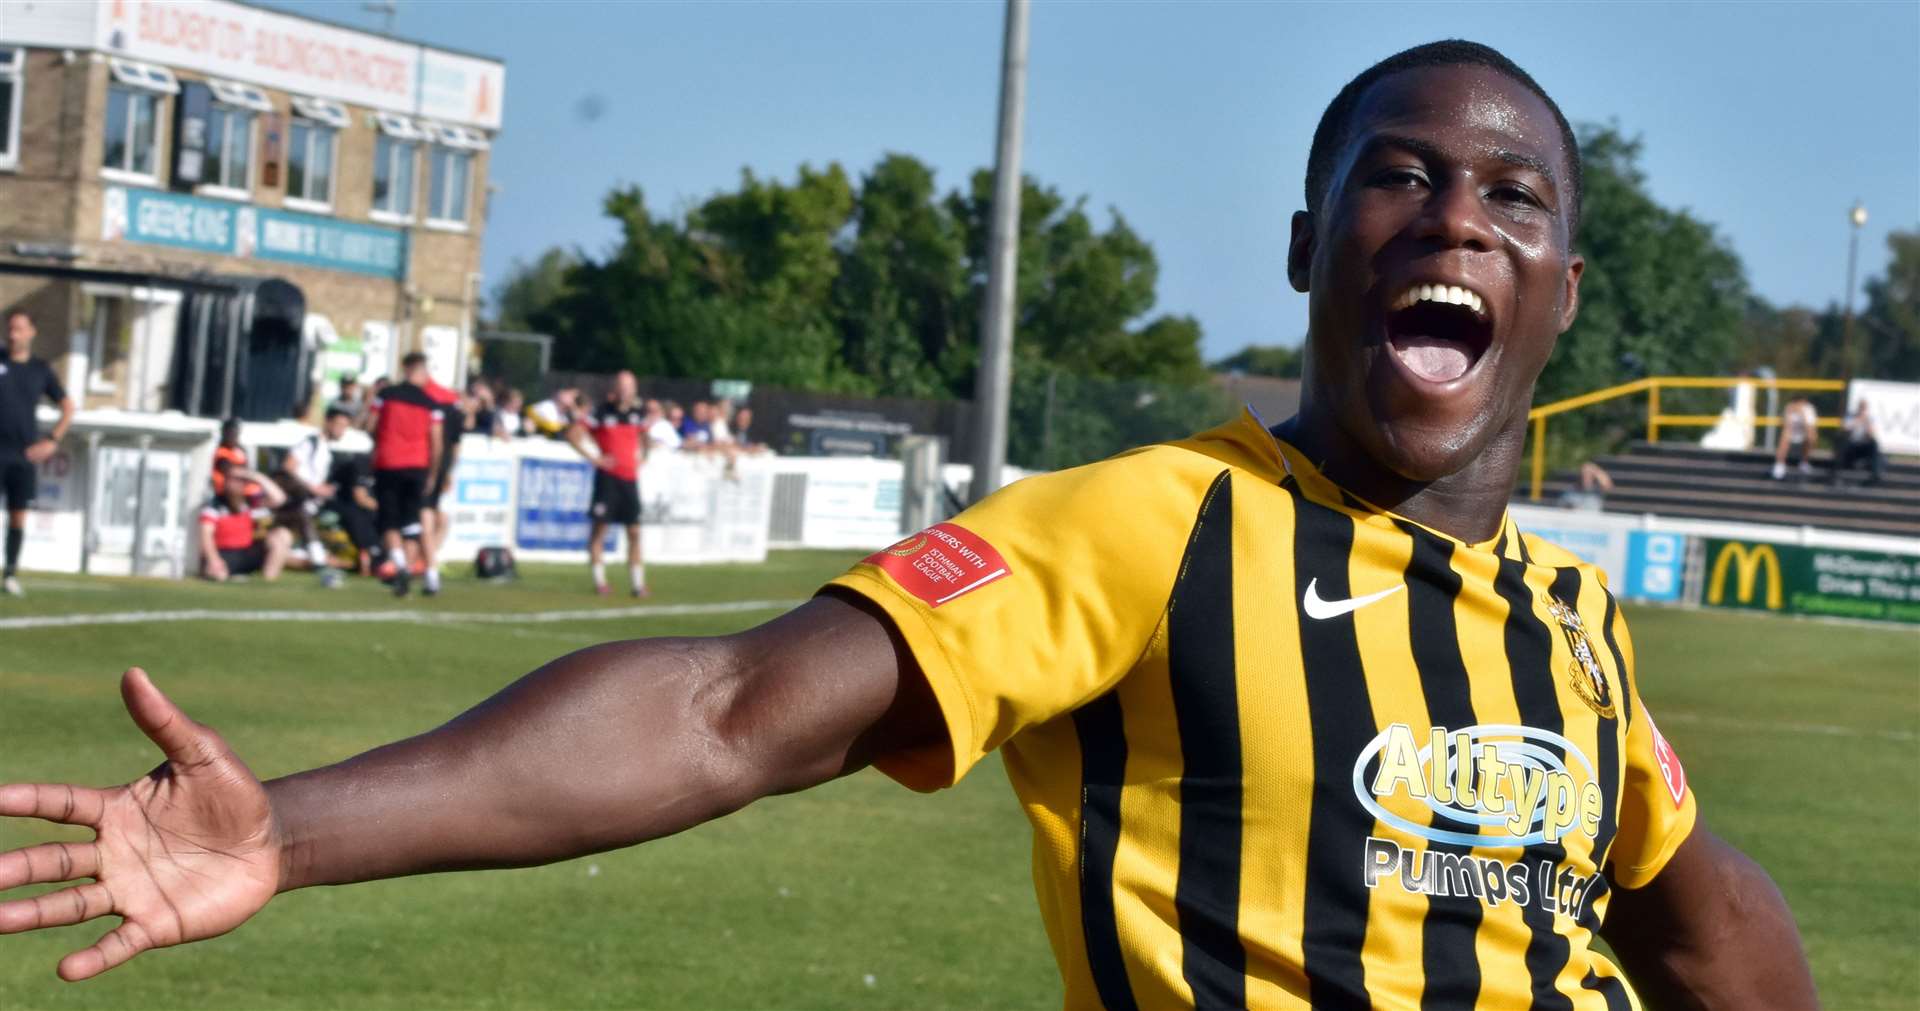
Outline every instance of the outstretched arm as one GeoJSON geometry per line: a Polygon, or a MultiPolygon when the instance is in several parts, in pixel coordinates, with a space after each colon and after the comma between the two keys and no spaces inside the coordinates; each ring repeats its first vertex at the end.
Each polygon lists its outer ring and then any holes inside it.
{"type": "Polygon", "coordinates": [[[434,731],[332,766],[261,784],[212,730],[191,722],[136,669],[122,683],[134,721],[165,751],[168,760],[145,779],[110,791],[61,786],[0,785],[0,813],[94,827],[93,843],[54,843],[0,855],[0,888],[92,877],[94,883],[0,905],[0,934],[69,924],[110,914],[125,920],[96,944],[61,961],[62,977],[86,979],[151,948],[216,936],[248,919],[278,891],[432,871],[535,864],[618,847],[677,832],[771,794],[803,789],[862,767],[881,754],[934,741],[944,732],[929,690],[887,621],[851,598],[823,596],[763,626],[728,638],[639,640],[592,647],[554,661],[434,731]]]}
{"type": "Polygon", "coordinates": [[[1796,925],[1781,893],[1760,866],[1700,825],[1679,847],[1657,877],[1640,889],[1616,889],[1602,932],[1648,1006],[1670,1011],[1698,1009],[1812,1009],[1820,1007],[1796,925]]]}

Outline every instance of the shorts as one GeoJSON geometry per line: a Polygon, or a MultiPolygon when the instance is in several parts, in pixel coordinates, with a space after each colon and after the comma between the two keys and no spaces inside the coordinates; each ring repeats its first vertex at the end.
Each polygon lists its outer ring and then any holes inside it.
{"type": "Polygon", "coordinates": [[[437,511],[441,509],[441,500],[451,488],[455,461],[450,460],[443,462],[435,475],[435,479],[428,491],[423,504],[425,508],[432,509],[437,511]]]}
{"type": "Polygon", "coordinates": [[[406,536],[418,536],[428,474],[426,468],[407,468],[375,471],[374,492],[378,504],[377,525],[380,532],[398,531],[406,536]]]}
{"type": "Polygon", "coordinates": [[[229,576],[246,575],[258,572],[263,568],[267,552],[264,544],[257,542],[247,548],[237,549],[219,549],[219,554],[227,569],[229,576]]]}
{"type": "Polygon", "coordinates": [[[637,525],[641,519],[641,507],[637,480],[624,479],[606,471],[596,469],[589,515],[594,522],[623,526],[637,525]]]}
{"type": "Polygon", "coordinates": [[[37,466],[26,459],[0,460],[0,497],[4,497],[7,511],[26,510],[32,508],[37,492],[37,466]]]}

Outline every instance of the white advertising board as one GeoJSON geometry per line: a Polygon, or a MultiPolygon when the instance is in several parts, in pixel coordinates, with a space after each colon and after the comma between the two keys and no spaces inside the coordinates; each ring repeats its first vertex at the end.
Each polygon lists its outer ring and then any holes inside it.
{"type": "Polygon", "coordinates": [[[1870,414],[1878,431],[1879,447],[1883,453],[1920,456],[1920,384],[1873,380],[1855,380],[1848,387],[1847,410],[1849,417],[1862,399],[1868,400],[1870,414]]]}

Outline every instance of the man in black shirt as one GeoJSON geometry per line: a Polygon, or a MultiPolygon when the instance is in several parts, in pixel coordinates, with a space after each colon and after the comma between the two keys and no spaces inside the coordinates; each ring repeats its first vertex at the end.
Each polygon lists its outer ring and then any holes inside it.
{"type": "Polygon", "coordinates": [[[8,520],[5,542],[4,571],[0,575],[0,589],[12,596],[24,595],[17,576],[18,561],[24,541],[27,512],[36,496],[36,468],[54,454],[71,423],[75,406],[47,363],[29,355],[36,332],[32,319],[22,310],[13,310],[7,316],[8,353],[0,360],[0,497],[5,498],[8,520]],[[61,417],[48,437],[40,437],[35,417],[36,404],[43,397],[60,405],[61,417]]]}

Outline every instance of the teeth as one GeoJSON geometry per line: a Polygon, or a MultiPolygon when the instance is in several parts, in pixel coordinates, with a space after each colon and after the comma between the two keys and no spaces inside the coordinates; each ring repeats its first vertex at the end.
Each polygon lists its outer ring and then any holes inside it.
{"type": "Polygon", "coordinates": [[[1484,314],[1484,301],[1482,297],[1469,289],[1458,286],[1424,284],[1410,286],[1393,304],[1393,310],[1405,309],[1423,300],[1470,307],[1476,313],[1484,314]]]}

